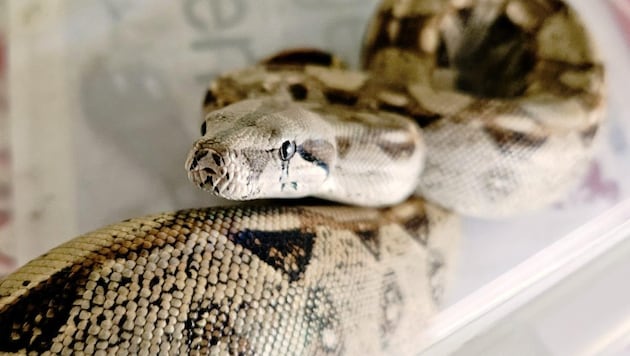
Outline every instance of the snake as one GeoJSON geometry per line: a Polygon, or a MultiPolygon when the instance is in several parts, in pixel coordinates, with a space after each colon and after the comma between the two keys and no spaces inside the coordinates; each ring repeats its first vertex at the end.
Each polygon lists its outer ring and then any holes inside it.
{"type": "Polygon", "coordinates": [[[419,336],[439,307],[455,266],[462,216],[499,218],[540,208],[564,196],[588,167],[605,111],[604,67],[585,27],[574,10],[560,0],[383,0],[367,25],[361,54],[362,70],[349,69],[336,55],[311,49],[285,51],[246,68],[220,75],[212,81],[204,98],[201,137],[195,141],[184,165],[190,180],[200,188],[230,200],[258,200],[243,205],[184,210],[127,220],[77,237],[26,264],[0,281],[0,352],[10,354],[138,354],[331,355],[380,354],[413,355],[421,352],[419,336]]]}

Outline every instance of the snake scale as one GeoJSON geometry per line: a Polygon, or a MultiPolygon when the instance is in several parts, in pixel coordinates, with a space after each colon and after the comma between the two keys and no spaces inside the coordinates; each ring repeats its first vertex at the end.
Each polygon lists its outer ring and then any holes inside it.
{"type": "Polygon", "coordinates": [[[194,209],[129,220],[76,238],[33,260],[0,282],[0,352],[23,354],[316,354],[417,354],[417,337],[437,307],[453,266],[459,232],[459,214],[498,217],[538,208],[558,199],[573,186],[587,166],[604,113],[604,69],[580,20],[566,4],[557,0],[384,0],[367,27],[362,56],[364,71],[348,70],[335,56],[316,51],[289,51],[269,58],[254,66],[217,77],[205,96],[202,137],[196,141],[185,163],[189,178],[201,188],[230,199],[289,198],[313,196],[348,204],[342,205],[309,200],[222,208],[194,209]]]}

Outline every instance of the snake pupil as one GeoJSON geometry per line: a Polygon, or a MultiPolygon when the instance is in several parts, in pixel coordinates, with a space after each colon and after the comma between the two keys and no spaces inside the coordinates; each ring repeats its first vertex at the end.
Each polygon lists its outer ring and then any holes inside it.
{"type": "Polygon", "coordinates": [[[297,83],[290,86],[289,85],[289,90],[293,99],[299,101],[304,100],[307,98],[308,94],[308,89],[303,85],[299,83],[297,83]]]}
{"type": "Polygon", "coordinates": [[[201,126],[201,135],[204,136],[205,136],[205,135],[207,131],[207,125],[206,121],[204,121],[201,126]]]}
{"type": "Polygon", "coordinates": [[[296,149],[296,146],[294,141],[284,141],[281,147],[280,153],[280,157],[283,161],[287,161],[292,158],[292,157],[295,153],[296,149]]]}

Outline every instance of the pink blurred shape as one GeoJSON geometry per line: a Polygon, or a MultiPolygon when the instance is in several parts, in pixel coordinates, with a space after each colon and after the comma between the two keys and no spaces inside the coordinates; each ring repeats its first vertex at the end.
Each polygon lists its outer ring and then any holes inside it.
{"type": "Polygon", "coordinates": [[[619,25],[622,29],[625,35],[627,40],[627,44],[630,45],[630,0],[609,0],[608,2],[611,7],[619,25]]]}
{"type": "Polygon", "coordinates": [[[605,178],[602,172],[601,166],[598,162],[594,162],[582,185],[582,190],[589,194],[584,198],[588,202],[593,202],[598,199],[606,199],[610,201],[618,201],[620,198],[620,191],[618,183],[613,180],[605,178]]]}
{"type": "Polygon", "coordinates": [[[7,255],[0,251],[0,278],[3,276],[8,274],[12,272],[17,267],[17,263],[15,259],[10,256],[7,255]]]}

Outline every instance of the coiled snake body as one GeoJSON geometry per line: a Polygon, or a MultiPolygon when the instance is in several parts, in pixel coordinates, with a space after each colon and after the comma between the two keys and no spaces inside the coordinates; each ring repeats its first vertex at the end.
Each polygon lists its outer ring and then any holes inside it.
{"type": "Polygon", "coordinates": [[[458,216],[434,204],[465,214],[493,217],[534,209],[560,197],[579,178],[592,154],[592,142],[603,117],[603,69],[575,12],[558,0],[432,0],[384,1],[373,18],[366,33],[363,57],[365,72],[345,70],[336,58],[321,52],[288,52],[271,58],[258,65],[216,78],[205,97],[202,133],[185,163],[190,179],[200,187],[234,200],[313,196],[366,207],[293,204],[190,210],[131,220],[76,238],[29,263],[0,282],[0,351],[20,353],[82,353],[377,354],[415,354],[415,343],[425,321],[435,310],[453,260],[458,233],[458,216]],[[417,193],[436,203],[412,196],[417,193]]]}

